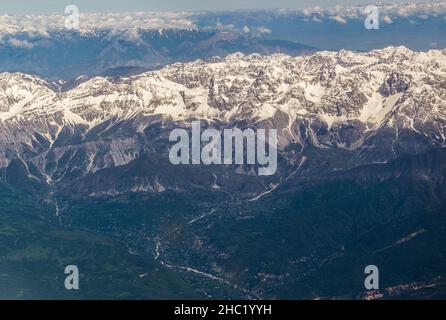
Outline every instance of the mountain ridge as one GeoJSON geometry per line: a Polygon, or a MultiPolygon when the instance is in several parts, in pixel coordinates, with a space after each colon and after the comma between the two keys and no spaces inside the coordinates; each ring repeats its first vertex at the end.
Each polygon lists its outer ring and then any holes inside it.
{"type": "MultiPolygon", "coordinates": [[[[127,126],[133,133],[142,134],[150,124],[150,118],[187,127],[192,119],[201,119],[209,125],[226,126],[249,126],[279,129],[279,148],[283,149],[291,143],[298,143],[303,149],[307,143],[321,148],[332,147],[349,150],[367,149],[377,139],[384,140],[383,135],[402,142],[398,146],[404,149],[405,136],[417,135],[421,145],[445,146],[446,97],[445,92],[446,50],[434,50],[424,53],[417,53],[403,47],[391,47],[366,53],[354,53],[349,51],[321,52],[302,57],[279,55],[268,56],[235,54],[212,62],[197,61],[190,63],[177,63],[158,70],[121,78],[94,77],[64,92],[53,84],[40,78],[20,73],[0,73],[0,100],[2,104],[0,115],[3,146],[20,143],[32,149],[36,143],[45,149],[60,144],[60,134],[69,131],[83,141],[97,132],[111,130],[115,125],[128,122],[127,126]],[[21,132],[16,130],[18,126],[27,128],[21,132]]],[[[9,160],[3,148],[2,166],[9,160]]],[[[133,141],[132,133],[128,132],[124,137],[133,141]]]]}

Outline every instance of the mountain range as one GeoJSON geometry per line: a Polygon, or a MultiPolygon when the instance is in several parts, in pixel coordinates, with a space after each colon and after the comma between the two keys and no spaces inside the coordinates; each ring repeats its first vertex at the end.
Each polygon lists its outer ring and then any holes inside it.
{"type": "MultiPolygon", "coordinates": [[[[403,47],[388,47],[363,53],[343,50],[336,52],[324,51],[298,56],[282,54],[231,54],[226,57],[175,63],[146,72],[126,75],[81,77],[72,82],[54,81],[28,74],[7,72],[0,74],[0,154],[1,200],[20,212],[25,211],[50,229],[92,233],[92,241],[115,241],[139,261],[125,268],[139,273],[121,275],[142,282],[147,274],[140,271],[142,262],[150,270],[162,273],[163,289],[170,272],[176,277],[165,296],[214,298],[224,297],[303,299],[308,298],[369,298],[363,287],[364,267],[372,263],[380,267],[382,282],[378,295],[388,298],[421,297],[444,297],[446,263],[444,245],[445,232],[446,130],[446,50],[416,52],[403,47]],[[169,133],[176,128],[190,129],[192,120],[199,120],[206,128],[273,128],[278,130],[279,167],[274,177],[257,176],[252,165],[176,166],[169,163],[169,133]]],[[[21,277],[12,266],[19,260],[27,263],[26,272],[31,272],[33,259],[38,259],[31,240],[23,256],[10,253],[0,260],[8,280],[21,277]]],[[[46,291],[50,297],[64,296],[63,290],[34,287],[24,295],[46,291]]],[[[126,289],[126,297],[144,297],[144,285],[126,289]]],[[[15,224],[5,217],[0,235],[7,236],[15,224]]],[[[60,254],[55,243],[44,250],[49,260],[60,254]]],[[[90,287],[83,294],[89,297],[105,297],[90,287]]],[[[73,235],[68,241],[75,247],[77,237],[73,235]]],[[[11,292],[24,292],[16,280],[17,290],[11,292]]],[[[120,288],[112,288],[109,292],[119,294],[120,288]]],[[[208,39],[204,39],[204,50],[208,51],[208,39]]],[[[97,257],[84,262],[94,265],[97,257]]],[[[113,269],[117,262],[108,262],[113,269]]]]}
{"type": "Polygon", "coordinates": [[[210,59],[216,56],[224,57],[234,52],[270,54],[281,52],[293,55],[314,52],[316,48],[291,41],[283,40],[265,39],[249,36],[233,31],[205,31],[182,29],[158,29],[108,30],[87,30],[83,32],[62,30],[57,30],[42,34],[29,32],[8,33],[0,37],[0,58],[2,62],[0,70],[11,72],[18,71],[35,75],[54,81],[74,82],[77,77],[108,76],[120,76],[136,74],[149,70],[158,69],[166,65],[180,61],[185,62],[200,59],[210,59]]]}

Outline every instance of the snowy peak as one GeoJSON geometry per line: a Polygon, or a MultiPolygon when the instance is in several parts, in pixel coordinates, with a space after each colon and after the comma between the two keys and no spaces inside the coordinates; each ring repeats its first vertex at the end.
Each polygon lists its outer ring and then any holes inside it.
{"type": "Polygon", "coordinates": [[[54,86],[37,77],[18,73],[14,74],[6,73],[0,75],[0,119],[5,122],[45,117],[57,114],[61,123],[80,123],[91,127],[111,118],[126,119],[135,115],[161,115],[177,120],[197,118],[230,122],[240,119],[249,119],[253,122],[274,118],[277,112],[288,115],[289,121],[300,119],[319,119],[330,127],[334,124],[353,120],[363,122],[369,127],[377,127],[384,124],[413,127],[418,121],[444,121],[446,68],[446,52],[440,50],[418,53],[403,47],[390,47],[385,49],[362,53],[346,51],[334,52],[319,52],[312,55],[295,57],[280,54],[264,56],[258,54],[246,55],[238,53],[210,62],[199,60],[189,63],[177,63],[156,71],[147,72],[136,76],[117,78],[94,77],[63,93],[54,86]]]}
{"type": "Polygon", "coordinates": [[[56,93],[49,83],[37,77],[20,73],[4,73],[0,75],[0,119],[4,121],[24,116],[33,110],[34,112],[39,113],[43,111],[45,105],[53,104],[56,98],[56,93]]]}
{"type": "MultiPolygon", "coordinates": [[[[244,55],[239,53],[207,62],[200,60],[189,63],[177,63],[158,70],[127,77],[98,77],[78,79],[78,83],[68,90],[63,82],[55,85],[36,77],[18,73],[5,73],[0,75],[0,168],[8,168],[11,164],[22,166],[26,175],[32,179],[51,184],[99,172],[104,169],[124,166],[151,152],[158,154],[165,152],[169,133],[173,128],[187,127],[192,119],[202,119],[203,126],[230,127],[274,128],[278,130],[278,150],[287,159],[293,159],[295,152],[311,146],[324,150],[339,149],[352,155],[351,163],[382,163],[396,158],[401,154],[411,154],[446,146],[446,52],[437,50],[424,53],[413,52],[404,48],[387,48],[366,53],[342,52],[319,52],[312,55],[295,57],[281,54],[271,55],[244,55]]],[[[129,182],[130,189],[140,190],[156,184],[152,178],[147,181],[129,182]]]]}

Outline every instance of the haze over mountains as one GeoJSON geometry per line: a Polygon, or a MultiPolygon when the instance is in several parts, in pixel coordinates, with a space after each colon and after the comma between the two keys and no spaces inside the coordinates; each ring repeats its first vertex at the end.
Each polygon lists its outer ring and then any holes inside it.
{"type": "Polygon", "coordinates": [[[392,46],[404,46],[412,50],[423,51],[445,47],[446,19],[446,6],[444,1],[380,6],[380,24],[378,30],[367,30],[364,26],[365,15],[363,6],[338,6],[330,8],[317,7],[300,9],[253,10],[228,12],[102,13],[81,13],[79,30],[66,30],[64,26],[64,16],[60,14],[37,16],[18,16],[6,15],[0,16],[0,71],[30,73],[55,81],[59,80],[70,81],[80,76],[119,75],[133,74],[160,67],[176,62],[192,61],[196,59],[210,59],[215,56],[224,57],[229,54],[238,52],[267,54],[282,53],[293,55],[310,53],[316,50],[347,50],[363,51],[392,46]]]}

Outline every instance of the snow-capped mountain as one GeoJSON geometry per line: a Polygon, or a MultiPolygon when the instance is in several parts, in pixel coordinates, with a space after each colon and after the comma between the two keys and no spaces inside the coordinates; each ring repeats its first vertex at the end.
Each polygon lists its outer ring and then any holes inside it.
{"type": "Polygon", "coordinates": [[[311,142],[317,145],[325,144],[343,148],[356,148],[362,145],[363,138],[384,127],[400,130],[407,129],[427,136],[435,142],[442,144],[445,138],[444,124],[446,108],[446,55],[445,51],[435,50],[424,53],[413,52],[403,47],[391,48],[366,53],[340,52],[320,52],[310,56],[294,57],[283,55],[264,56],[236,54],[210,62],[177,63],[158,71],[147,72],[136,76],[120,78],[94,77],[67,91],[61,91],[56,84],[47,82],[37,77],[18,73],[4,73],[0,75],[1,120],[3,130],[12,130],[19,127],[37,132],[51,142],[56,141],[63,127],[84,126],[87,131],[111,119],[128,120],[138,115],[148,116],[159,115],[172,121],[186,121],[193,118],[229,123],[245,120],[249,124],[277,120],[276,124],[288,142],[293,141],[303,144],[305,139],[311,137],[311,142]],[[361,136],[344,139],[340,136],[334,137],[329,132],[338,132],[344,124],[357,129],[361,136]],[[309,123],[307,137],[297,130],[296,123],[309,123]],[[317,123],[318,127],[327,129],[327,134],[316,133],[311,125],[317,123]]]}
{"type": "MultiPolygon", "coordinates": [[[[413,52],[403,47],[390,47],[365,53],[341,52],[321,52],[307,56],[272,55],[268,56],[236,54],[209,62],[176,63],[159,70],[128,77],[116,78],[93,77],[68,90],[34,76],[17,73],[4,73],[0,75],[0,133],[0,166],[6,168],[16,161],[21,162],[29,176],[46,183],[82,176],[108,168],[120,167],[138,159],[144,154],[154,150],[152,129],[158,127],[157,138],[166,138],[170,130],[178,126],[189,127],[192,119],[200,119],[210,127],[273,127],[279,130],[279,146],[284,154],[290,144],[299,145],[302,151],[307,145],[323,149],[339,149],[353,151],[355,161],[368,162],[385,162],[407,153],[416,153],[445,145],[446,97],[446,51],[434,50],[424,53],[413,52]]],[[[159,147],[165,151],[167,138],[159,147]]]]}

